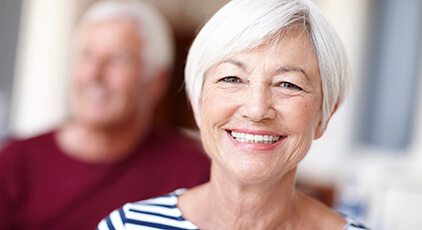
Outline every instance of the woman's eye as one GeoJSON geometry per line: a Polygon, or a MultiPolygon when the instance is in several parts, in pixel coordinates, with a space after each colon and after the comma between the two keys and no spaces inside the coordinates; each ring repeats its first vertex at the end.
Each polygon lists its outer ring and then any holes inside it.
{"type": "Polygon", "coordinates": [[[241,83],[241,79],[237,77],[233,76],[228,76],[230,77],[225,77],[218,80],[218,82],[229,83],[241,83]]]}
{"type": "Polygon", "coordinates": [[[301,91],[302,89],[302,88],[294,84],[287,82],[281,82],[279,85],[279,87],[288,89],[292,90],[301,91]]]}

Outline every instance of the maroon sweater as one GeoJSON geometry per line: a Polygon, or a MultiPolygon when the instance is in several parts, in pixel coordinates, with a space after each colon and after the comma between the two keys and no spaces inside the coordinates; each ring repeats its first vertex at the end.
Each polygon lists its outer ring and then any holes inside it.
{"type": "Polygon", "coordinates": [[[26,140],[16,141],[8,145],[0,154],[0,229],[94,229],[99,221],[111,211],[127,203],[167,193],[182,187],[188,188],[207,181],[209,177],[209,162],[207,158],[202,152],[199,144],[176,133],[172,132],[154,130],[149,138],[135,148],[127,159],[121,162],[113,164],[95,164],[82,162],[68,157],[58,146],[55,140],[54,131],[26,140]]]}

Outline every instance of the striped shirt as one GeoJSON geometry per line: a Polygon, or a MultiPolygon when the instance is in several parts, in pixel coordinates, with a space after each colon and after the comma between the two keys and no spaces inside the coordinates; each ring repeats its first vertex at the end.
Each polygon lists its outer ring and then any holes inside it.
{"type": "MultiPolygon", "coordinates": [[[[197,230],[199,228],[183,217],[181,211],[177,208],[178,196],[186,191],[185,189],[180,189],[169,194],[154,198],[133,203],[127,203],[121,208],[112,212],[109,216],[103,219],[98,225],[98,230],[121,230],[125,229],[136,230],[155,230],[159,229],[174,230],[197,230]]],[[[344,230],[367,230],[369,229],[349,217],[345,217],[347,223],[344,228],[344,230]]]]}

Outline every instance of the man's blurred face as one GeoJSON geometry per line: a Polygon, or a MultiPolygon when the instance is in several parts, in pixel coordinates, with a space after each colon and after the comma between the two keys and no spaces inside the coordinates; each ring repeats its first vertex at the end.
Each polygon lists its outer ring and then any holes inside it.
{"type": "Polygon", "coordinates": [[[150,93],[148,90],[151,83],[144,74],[143,61],[141,52],[142,46],[139,37],[137,25],[128,20],[116,19],[104,21],[89,24],[82,32],[73,68],[72,83],[72,97],[71,102],[72,106],[73,118],[88,125],[109,128],[115,128],[130,123],[139,116],[148,117],[152,111],[153,107],[150,93]]]}

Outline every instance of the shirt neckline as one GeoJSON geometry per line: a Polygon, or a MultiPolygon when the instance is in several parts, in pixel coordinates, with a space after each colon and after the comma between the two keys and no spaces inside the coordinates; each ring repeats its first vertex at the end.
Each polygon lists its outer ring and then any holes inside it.
{"type": "MultiPolygon", "coordinates": [[[[198,229],[200,228],[194,224],[190,221],[185,218],[184,217],[179,207],[178,208],[179,199],[180,195],[186,194],[185,193],[189,190],[185,188],[180,188],[170,193],[169,195],[173,196],[175,199],[175,207],[180,214],[180,219],[184,221],[185,221],[198,229]]],[[[343,213],[340,213],[346,221],[346,224],[345,224],[343,229],[346,230],[350,227],[358,227],[363,229],[367,229],[364,225],[358,222],[353,218],[343,213]]]]}

